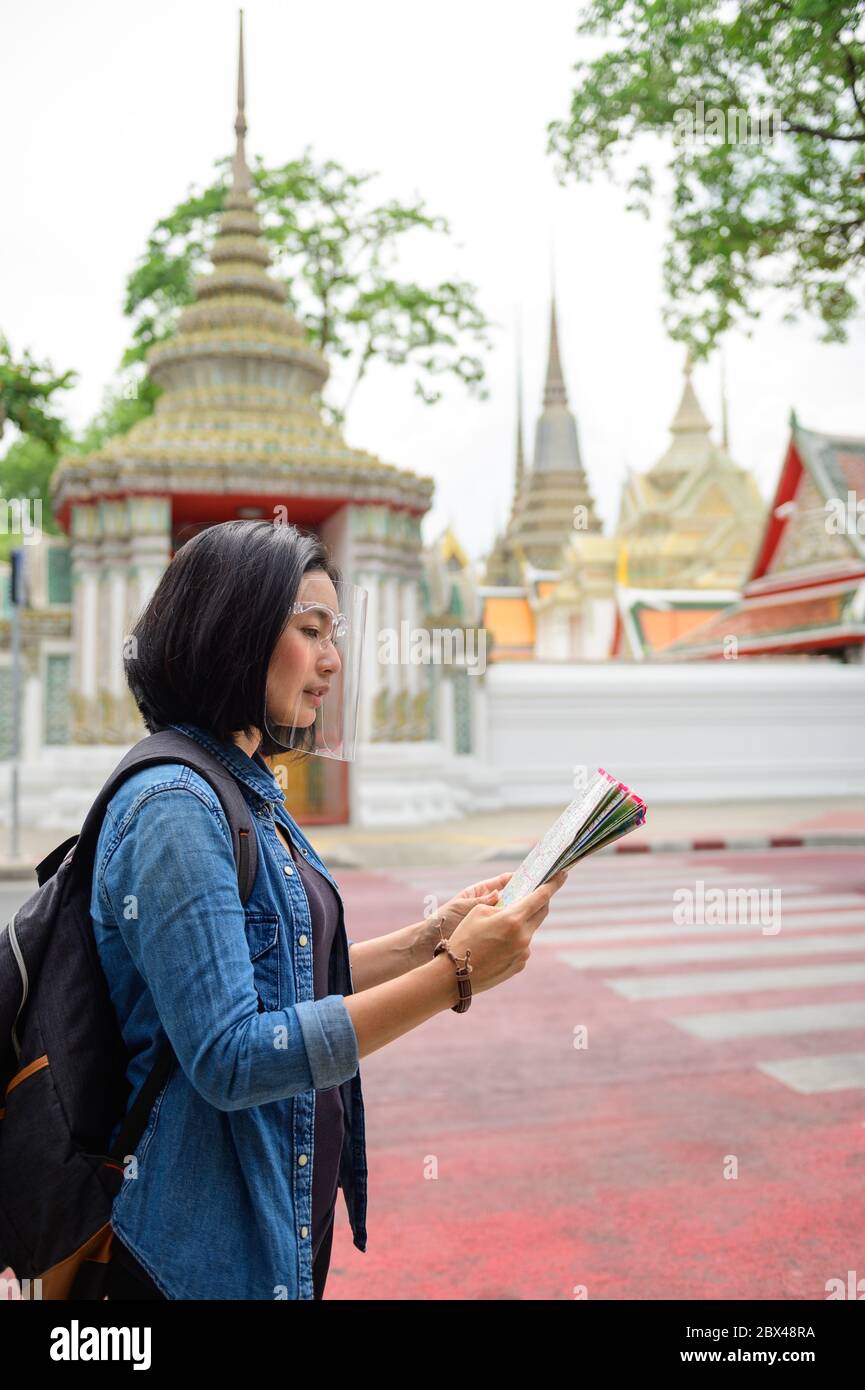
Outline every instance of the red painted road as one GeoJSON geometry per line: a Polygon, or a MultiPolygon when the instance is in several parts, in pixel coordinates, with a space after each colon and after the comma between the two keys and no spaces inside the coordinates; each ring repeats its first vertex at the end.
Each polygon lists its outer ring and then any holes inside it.
{"type": "MultiPolygon", "coordinates": [[[[340,1196],[327,1299],[574,1299],[582,1286],[592,1299],[825,1299],[826,1280],[865,1274],[865,1073],[865,983],[853,971],[865,961],[865,854],[776,850],[764,854],[722,853],[597,858],[575,868],[535,940],[530,964],[518,977],[477,997],[465,1017],[447,1012],[362,1060],[370,1171],[367,1252],[355,1249],[340,1196]],[[672,919],[673,892],[698,882],[727,889],[754,886],[781,890],[782,926],[774,935],[766,922],[678,927],[672,919]],[[802,1065],[827,1069],[828,1086],[852,1063],[842,1089],[800,1090],[802,1065]],[[718,992],[705,977],[735,971],[766,971],[718,992]],[[588,1047],[574,1047],[575,1029],[587,1028],[588,1047]],[[655,990],[655,997],[626,997],[631,988],[655,990]],[[776,1064],[793,1082],[761,1069],[776,1064]],[[738,1177],[723,1175],[735,1160],[738,1177]]],[[[359,940],[423,917],[428,893],[444,897],[502,867],[488,864],[454,870],[339,871],[350,937],[359,940]]]]}

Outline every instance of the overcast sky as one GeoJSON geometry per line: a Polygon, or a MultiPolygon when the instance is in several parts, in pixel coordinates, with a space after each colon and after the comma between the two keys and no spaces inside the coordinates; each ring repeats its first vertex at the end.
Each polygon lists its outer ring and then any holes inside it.
{"type": "MultiPolygon", "coordinates": [[[[505,0],[439,0],[435,7],[399,0],[332,0],[316,7],[277,0],[246,0],[247,152],[281,164],[303,150],[381,175],[374,185],[381,197],[421,197],[452,224],[453,238],[431,254],[427,241],[407,249],[403,267],[430,278],[452,273],[477,284],[483,310],[499,324],[488,366],[490,400],[476,403],[456,382],[432,409],[413,397],[409,374],[379,365],[358,392],[346,429],[349,442],[436,480],[435,503],[423,526],[428,542],[450,521],[473,558],[483,555],[508,511],[513,483],[515,416],[515,320],[522,322],[524,403],[529,456],[546,363],[551,250],[554,246],[562,357],[590,484],[607,526],[614,522],[625,466],[645,470],[663,452],[682,383],[683,350],[666,337],[659,312],[666,209],[660,206],[650,222],[624,210],[624,193],[606,180],[561,189],[545,150],[547,121],[566,114],[572,61],[598,47],[574,36],[575,0],[546,0],[532,7],[505,0]]],[[[73,425],[80,428],[98,407],[130,336],[122,311],[124,284],[152,228],[190,189],[213,178],[213,161],[232,149],[238,6],[231,0],[150,0],[146,6],[105,0],[5,0],[0,21],[0,104],[5,202],[0,270],[0,325],[15,349],[80,372],[79,385],[64,398],[73,425]]],[[[781,465],[791,405],[804,425],[819,430],[865,434],[865,327],[861,313],[845,346],[822,345],[814,322],[782,323],[786,302],[778,295],[749,337],[730,335],[725,350],[732,454],[769,494],[781,465]]],[[[718,359],[695,370],[694,386],[720,437],[720,372],[718,359]]]]}

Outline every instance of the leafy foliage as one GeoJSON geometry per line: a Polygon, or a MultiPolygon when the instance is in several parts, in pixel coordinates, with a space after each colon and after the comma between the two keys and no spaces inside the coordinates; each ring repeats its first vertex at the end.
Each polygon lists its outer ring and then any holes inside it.
{"type": "Polygon", "coordinates": [[[54,448],[62,433],[62,421],[53,413],[51,397],[58,391],[70,388],[74,383],[76,374],[70,370],[57,377],[49,363],[38,364],[27,350],[20,360],[16,360],[6,337],[0,332],[0,437],[7,420],[23,433],[54,448]]]}
{"type": "MultiPolygon", "coordinates": [[[[488,321],[476,304],[476,287],[458,279],[423,285],[397,275],[398,251],[409,233],[449,234],[448,221],[429,213],[422,201],[373,203],[368,196],[371,173],[351,173],[333,160],[316,162],[308,149],[301,157],[271,170],[259,158],[251,172],[255,199],[272,257],[273,271],[285,284],[287,304],[303,326],[309,342],[330,356],[352,360],[351,388],[342,404],[328,403],[332,418],[343,420],[356,390],[374,359],[412,370],[414,391],[429,405],[442,398],[441,379],[457,378],[473,396],[485,398],[484,367],[478,351],[487,347],[488,321]]],[[[192,194],[156,224],[140,262],[128,281],[125,311],[133,320],[133,341],[122,361],[126,368],[143,362],[149,346],[172,336],[179,308],[191,302],[226,197],[230,159],[216,162],[222,176],[210,188],[192,194]]]]}
{"type": "Polygon", "coordinates": [[[857,313],[865,253],[865,38],[861,0],[591,0],[577,28],[579,34],[609,36],[614,42],[595,60],[577,62],[569,115],[548,125],[549,145],[560,180],[590,178],[599,171],[615,177],[624,162],[631,208],[648,216],[655,183],[649,165],[629,163],[635,147],[647,136],[671,137],[672,210],[664,268],[665,320],[671,335],[690,344],[697,359],[707,356],[723,332],[758,316],[767,291],[781,292],[791,323],[802,309],[822,321],[822,342],[845,342],[849,322],[857,313]]]}

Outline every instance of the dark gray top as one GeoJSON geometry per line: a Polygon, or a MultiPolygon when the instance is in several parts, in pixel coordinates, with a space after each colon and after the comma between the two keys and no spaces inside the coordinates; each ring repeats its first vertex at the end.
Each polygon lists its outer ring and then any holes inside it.
{"type": "MultiPolygon", "coordinates": [[[[315,1112],[312,1199],[312,1235],[314,1260],[328,1225],[336,1202],[339,1169],[344,1133],[344,1115],[340,1086],[315,1092],[315,1112]]],[[[309,903],[312,927],[314,998],[322,998],[333,992],[329,985],[331,954],[338,922],[339,904],[331,884],[298,853],[292,844],[292,855],[305,889],[309,903]]]]}

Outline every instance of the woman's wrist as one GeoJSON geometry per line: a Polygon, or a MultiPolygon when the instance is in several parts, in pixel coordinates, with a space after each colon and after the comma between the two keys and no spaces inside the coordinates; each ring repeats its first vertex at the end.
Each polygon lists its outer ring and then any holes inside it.
{"type": "Polygon", "coordinates": [[[358,1054],[361,1058],[387,1044],[436,1015],[452,1009],[459,1001],[459,987],[453,963],[444,952],[417,968],[362,992],[344,996],[344,1002],[357,1035],[358,1054]]]}
{"type": "MultiPolygon", "coordinates": [[[[452,1008],[460,999],[459,987],[454,963],[446,953],[442,952],[436,957],[427,962],[423,969],[432,972],[437,968],[441,985],[442,999],[441,1010],[452,1008]]],[[[442,939],[437,935],[437,940],[442,939]]]]}
{"type": "Polygon", "coordinates": [[[439,927],[440,915],[432,915],[415,924],[409,929],[412,933],[412,955],[415,966],[422,965],[433,959],[433,952],[435,947],[441,939],[442,933],[439,927]]]}
{"type": "Polygon", "coordinates": [[[399,977],[431,961],[434,949],[442,937],[437,925],[439,917],[430,917],[393,932],[363,941],[353,942],[349,950],[354,991],[358,993],[399,977]]]}

